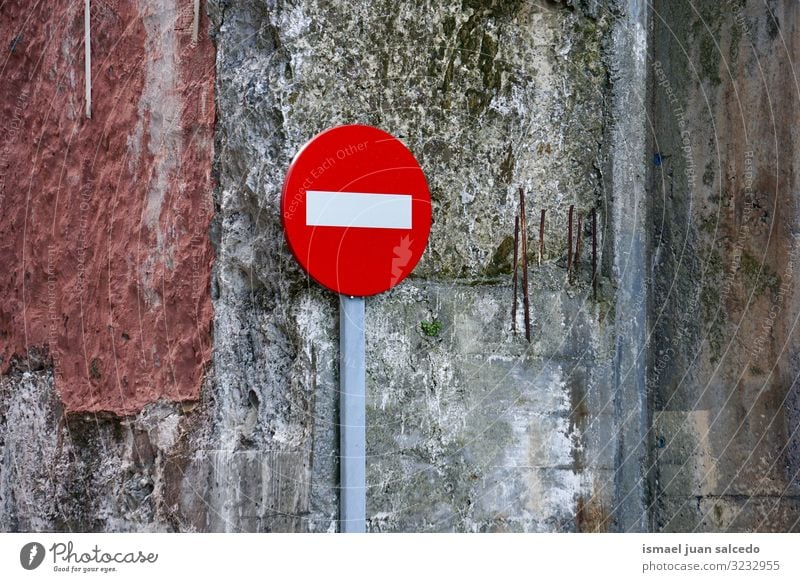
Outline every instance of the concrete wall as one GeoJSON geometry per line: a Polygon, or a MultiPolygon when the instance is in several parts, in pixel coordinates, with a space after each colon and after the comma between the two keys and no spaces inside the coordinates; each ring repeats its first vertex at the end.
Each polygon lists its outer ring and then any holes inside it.
{"type": "MultiPolygon", "coordinates": [[[[692,132],[692,161],[710,177],[692,186],[667,84],[672,86],[691,126],[735,134],[734,88],[746,87],[760,104],[754,55],[767,54],[773,76],[783,69],[778,41],[761,8],[744,7],[761,28],[756,51],[747,53],[740,33],[737,84],[728,81],[691,9],[632,1],[511,2],[468,0],[460,3],[316,0],[207,2],[201,34],[216,50],[215,99],[214,155],[191,159],[197,191],[213,197],[214,214],[205,243],[214,247],[214,269],[196,297],[213,305],[213,334],[201,318],[190,334],[211,338],[210,365],[184,380],[188,392],[172,393],[154,376],[153,390],[119,408],[73,406],[39,340],[7,345],[18,359],[0,379],[0,530],[222,531],[336,531],[338,504],[337,428],[338,300],[306,278],[289,253],[280,225],[279,198],[284,171],[299,147],[325,127],[342,123],[372,123],[400,137],[418,158],[431,184],[434,223],[428,248],[414,275],[390,292],[367,300],[368,527],[370,531],[631,531],[653,529],[796,528],[792,468],[796,466],[792,351],[779,349],[792,330],[778,317],[760,358],[776,368],[747,364],[762,383],[726,389],[746,351],[723,353],[737,329],[722,266],[730,250],[710,233],[735,234],[736,203],[724,208],[716,231],[707,226],[708,204],[725,204],[714,188],[741,175],[734,155],[724,173],[705,129],[692,132]],[[511,256],[519,186],[528,192],[532,342],[512,328],[511,256]],[[584,250],[573,278],[566,276],[568,206],[583,218],[584,250]],[[598,295],[592,294],[588,212],[598,211],[598,295]],[[539,210],[547,209],[544,264],[537,264],[539,210]],[[712,318],[714,293],[730,320],[712,318]],[[704,261],[718,265],[716,280],[704,275],[704,261]]],[[[736,278],[759,292],[761,321],[771,305],[794,314],[793,294],[781,292],[787,260],[768,233],[768,215],[749,215],[763,240],[748,235],[749,254],[769,252],[757,262],[742,258],[736,278]]],[[[183,20],[148,19],[154,4],[142,2],[129,19],[145,39],[147,22],[180,41],[188,33],[183,20]]],[[[782,148],[774,193],[760,185],[753,193],[790,205],[794,178],[782,148]]],[[[169,100],[152,99],[146,114],[132,106],[121,136],[169,114],[169,100]]],[[[767,115],[747,135],[758,140],[761,176],[769,176],[767,115]]],[[[713,38],[733,46],[731,21],[717,11],[713,38]]],[[[140,40],[144,62],[163,65],[163,50],[140,40]]],[[[780,212],[782,241],[790,240],[792,213],[780,212]]],[[[789,88],[778,91],[783,107],[796,106],[789,88]]],[[[177,308],[181,295],[167,292],[165,305],[177,308]]],[[[10,319],[2,321],[4,334],[19,333],[10,319]]],[[[751,338],[761,324],[747,317],[751,338]]],[[[781,144],[793,143],[784,123],[781,144]]]]}
{"type": "MultiPolygon", "coordinates": [[[[282,468],[281,514],[259,513],[268,527],[321,530],[336,528],[336,299],[307,281],[285,249],[277,205],[286,166],[303,143],[330,125],[355,122],[377,125],[403,138],[426,171],[433,197],[433,229],[428,249],[413,277],[391,292],[368,300],[368,529],[375,531],[562,531],[615,528],[614,496],[622,480],[615,480],[618,447],[615,400],[613,291],[606,277],[615,262],[606,228],[612,209],[603,172],[611,170],[607,124],[611,115],[610,63],[644,36],[618,44],[613,32],[624,26],[607,7],[523,2],[408,3],[318,2],[300,4],[243,2],[217,9],[219,190],[216,329],[215,369],[226,429],[220,433],[227,493],[249,474],[263,475],[263,450],[289,460],[282,468]],[[527,189],[532,250],[540,209],[547,209],[545,264],[531,269],[533,342],[511,331],[511,242],[519,186],[527,189]],[[599,302],[591,299],[589,256],[584,252],[576,281],[569,284],[566,271],[567,211],[571,203],[582,216],[597,207],[602,231],[598,241],[605,266],[599,302]],[[425,333],[421,323],[440,322],[436,333],[425,333]]],[[[220,492],[220,515],[243,515],[252,501],[220,492]]]]}
{"type": "Polygon", "coordinates": [[[213,251],[207,233],[213,211],[211,167],[213,153],[215,49],[208,35],[208,17],[201,16],[198,43],[192,42],[192,5],[165,0],[145,2],[91,2],[92,117],[87,119],[84,86],[84,11],[82,2],[5,2],[0,10],[0,34],[4,47],[2,64],[0,186],[0,372],[0,529],[161,529],[169,518],[150,499],[178,499],[185,442],[175,445],[184,426],[180,411],[195,407],[211,357],[212,306],[209,289],[213,251]],[[157,456],[157,450],[174,450],[174,457],[157,456]]]}

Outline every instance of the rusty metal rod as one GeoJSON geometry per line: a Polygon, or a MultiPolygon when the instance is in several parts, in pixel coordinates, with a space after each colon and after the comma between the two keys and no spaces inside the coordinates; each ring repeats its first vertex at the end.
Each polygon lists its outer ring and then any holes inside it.
{"type": "Polygon", "coordinates": [[[597,300],[597,228],[596,209],[592,209],[592,275],[593,299],[597,300]]]}
{"type": "Polygon", "coordinates": [[[539,236],[539,242],[538,263],[540,267],[544,257],[544,249],[545,251],[544,242],[545,218],[546,210],[542,208],[540,217],[539,236]]]}
{"type": "Polygon", "coordinates": [[[573,255],[573,221],[574,205],[570,205],[569,209],[568,218],[568,253],[567,264],[568,276],[571,276],[573,255]]]}
{"type": "Polygon", "coordinates": [[[575,254],[573,260],[573,264],[577,273],[579,265],[582,243],[582,231],[583,229],[582,216],[579,212],[577,222],[577,232],[576,239],[575,254]]]}
{"type": "Polygon", "coordinates": [[[525,203],[525,198],[523,189],[519,187],[520,205],[521,246],[522,259],[523,295],[525,334],[526,339],[530,342],[531,338],[530,311],[528,288],[528,262],[527,258],[528,254],[525,203]]]}
{"type": "Polygon", "coordinates": [[[512,317],[512,331],[516,332],[517,295],[518,281],[518,256],[519,234],[520,222],[518,213],[515,217],[514,244],[513,257],[513,274],[512,278],[513,282],[512,317]]]}

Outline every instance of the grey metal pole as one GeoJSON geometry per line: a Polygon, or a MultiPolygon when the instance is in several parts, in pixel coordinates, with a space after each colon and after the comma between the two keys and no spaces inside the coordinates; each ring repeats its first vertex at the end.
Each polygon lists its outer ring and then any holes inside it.
{"type": "Polygon", "coordinates": [[[340,531],[347,533],[362,533],[366,531],[366,417],[365,402],[366,398],[365,379],[365,302],[363,297],[351,297],[340,295],[340,490],[340,531]]]}

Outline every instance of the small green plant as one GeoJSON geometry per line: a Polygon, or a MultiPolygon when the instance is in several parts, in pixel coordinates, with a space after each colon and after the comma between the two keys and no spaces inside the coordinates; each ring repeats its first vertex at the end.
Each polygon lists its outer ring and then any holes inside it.
{"type": "Polygon", "coordinates": [[[424,321],[420,323],[421,329],[425,336],[430,337],[436,337],[440,333],[442,326],[441,322],[437,319],[430,322],[424,321]]]}

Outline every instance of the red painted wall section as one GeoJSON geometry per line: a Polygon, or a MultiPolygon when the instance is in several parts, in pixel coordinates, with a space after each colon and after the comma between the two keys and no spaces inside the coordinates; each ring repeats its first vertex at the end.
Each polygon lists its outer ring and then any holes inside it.
{"type": "Polygon", "coordinates": [[[67,411],[105,411],[127,415],[160,398],[176,401],[196,399],[211,352],[212,309],[209,286],[213,254],[207,234],[213,211],[211,171],[213,148],[215,54],[202,8],[197,45],[192,43],[193,1],[153,1],[91,0],[92,119],[84,117],[84,2],[72,0],[16,0],[0,3],[0,325],[0,372],[6,373],[15,362],[24,367],[31,350],[46,354],[54,369],[56,387],[67,411]]]}

